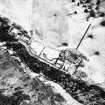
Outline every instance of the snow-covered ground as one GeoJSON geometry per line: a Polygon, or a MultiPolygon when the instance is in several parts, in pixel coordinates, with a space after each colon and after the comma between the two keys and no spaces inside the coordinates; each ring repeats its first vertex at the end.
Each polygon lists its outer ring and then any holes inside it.
{"type": "MultiPolygon", "coordinates": [[[[32,30],[34,32],[32,42],[33,40],[33,46],[37,46],[34,42],[35,40],[39,41],[43,45],[51,47],[57,49],[63,48],[62,43],[67,43],[69,48],[75,47],[77,46],[80,40],[86,29],[90,23],[92,24],[87,34],[84,39],[79,48],[79,50],[84,52],[85,53],[86,53],[90,60],[85,66],[83,69],[88,75],[91,80],[92,78],[93,83],[100,84],[105,88],[105,39],[105,27],[100,26],[100,22],[105,18],[100,17],[95,19],[96,18],[91,18],[87,23],[86,18],[88,14],[84,13],[84,9],[81,5],[77,7],[77,4],[78,0],[77,1],[73,3],[68,0],[41,0],[28,0],[24,1],[18,0],[4,0],[4,2],[1,2],[0,7],[0,13],[11,18],[14,21],[18,23],[28,30],[32,30]],[[93,38],[89,38],[88,35],[91,35],[89,34],[93,35],[93,38]],[[76,10],[77,14],[73,14],[76,10]]],[[[48,54],[49,56],[49,51],[48,54]]]]}

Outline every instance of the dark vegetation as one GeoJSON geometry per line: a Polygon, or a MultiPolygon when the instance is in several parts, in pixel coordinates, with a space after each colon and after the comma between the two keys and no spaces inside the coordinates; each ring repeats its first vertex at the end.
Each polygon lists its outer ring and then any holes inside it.
{"type": "Polygon", "coordinates": [[[2,94],[2,91],[0,91],[0,105],[20,105],[20,103],[24,100],[30,100],[30,97],[28,95],[24,94],[21,92],[17,92],[13,94],[13,95],[9,97],[2,94]]]}
{"type": "Polygon", "coordinates": [[[15,36],[10,35],[9,32],[8,32],[11,26],[9,24],[9,20],[6,18],[0,17],[0,42],[6,42],[4,41],[14,42],[18,41],[15,37],[15,36]]]}
{"type": "Polygon", "coordinates": [[[105,27],[105,20],[104,20],[99,24],[104,27],[105,27]]]}

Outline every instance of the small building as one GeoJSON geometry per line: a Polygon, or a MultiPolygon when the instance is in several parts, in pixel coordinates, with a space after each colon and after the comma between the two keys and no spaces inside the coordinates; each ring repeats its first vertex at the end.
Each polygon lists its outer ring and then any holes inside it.
{"type": "Polygon", "coordinates": [[[60,54],[59,52],[59,57],[57,58],[55,63],[58,68],[59,66],[59,68],[69,72],[70,71],[72,71],[73,69],[73,71],[78,69],[78,67],[82,67],[84,64],[84,60],[89,60],[85,57],[87,56],[85,56],[75,49],[67,49],[65,50],[61,50],[60,54]]]}

